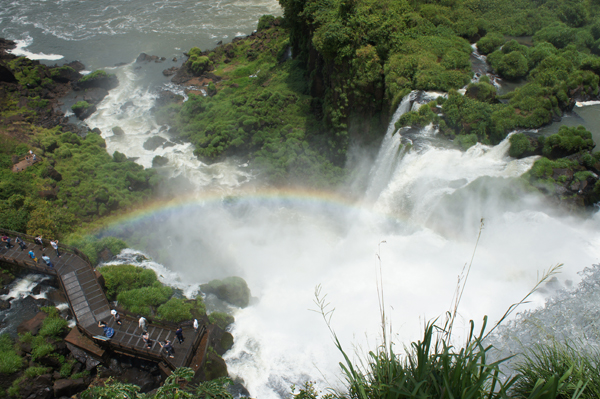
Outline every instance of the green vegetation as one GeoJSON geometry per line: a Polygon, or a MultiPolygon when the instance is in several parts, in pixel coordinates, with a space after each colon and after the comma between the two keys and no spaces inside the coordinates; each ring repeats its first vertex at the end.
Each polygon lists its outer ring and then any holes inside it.
{"type": "Polygon", "coordinates": [[[512,388],[512,394],[516,397],[527,397],[527,392],[532,392],[541,381],[551,381],[555,375],[562,375],[564,379],[561,384],[557,384],[555,398],[566,398],[575,397],[576,391],[581,391],[579,398],[586,399],[600,398],[600,373],[599,366],[600,354],[596,351],[574,346],[568,343],[560,343],[556,342],[547,346],[537,345],[524,352],[524,360],[520,362],[516,370],[520,376],[512,388]],[[581,383],[586,384],[583,389],[581,383]]]}
{"type": "MultiPolygon", "coordinates": [[[[98,269],[105,279],[106,292],[109,300],[117,300],[120,306],[129,311],[147,317],[151,317],[178,323],[195,318],[200,319],[206,315],[206,307],[200,295],[194,300],[187,300],[175,297],[175,293],[172,288],[164,285],[157,279],[156,273],[152,270],[130,265],[109,265],[98,269]]],[[[230,323],[234,321],[230,315],[231,319],[230,323]]]]}
{"type": "Polygon", "coordinates": [[[123,240],[110,236],[104,237],[100,239],[90,235],[71,234],[66,241],[66,244],[77,248],[87,256],[93,266],[98,263],[100,254],[107,249],[112,256],[119,254],[123,249],[127,248],[127,244],[123,240]]]}
{"type": "Polygon", "coordinates": [[[561,126],[558,133],[550,136],[545,140],[543,150],[543,155],[555,158],[563,157],[583,151],[591,151],[595,146],[590,132],[586,130],[583,126],[574,127],[570,128],[566,126],[561,126]]]}
{"type": "Polygon", "coordinates": [[[73,105],[72,105],[71,109],[74,111],[79,110],[83,110],[87,109],[92,105],[85,101],[78,101],[78,102],[73,105]]]}
{"type": "Polygon", "coordinates": [[[222,329],[226,329],[228,326],[234,322],[234,318],[230,315],[222,312],[213,312],[209,314],[209,320],[210,324],[215,324],[222,328],[222,329]]]}
{"type": "Polygon", "coordinates": [[[132,265],[114,265],[112,266],[105,266],[98,269],[103,276],[105,280],[106,293],[109,300],[115,300],[119,294],[127,290],[136,289],[152,285],[158,281],[156,274],[153,270],[134,266],[132,265]]]}
{"type": "Polygon", "coordinates": [[[195,154],[206,160],[219,160],[226,156],[249,156],[253,161],[253,165],[272,181],[281,184],[290,183],[290,179],[317,185],[325,185],[331,182],[339,182],[342,176],[342,169],[334,163],[343,160],[325,144],[330,140],[324,133],[320,121],[310,112],[314,105],[300,65],[297,61],[278,62],[288,49],[287,33],[283,28],[273,25],[279,19],[267,18],[256,36],[219,47],[210,53],[202,53],[195,47],[189,53],[188,68],[197,73],[197,69],[206,70],[205,58],[209,60],[214,74],[224,79],[220,82],[212,83],[207,87],[208,96],[189,94],[189,100],[182,104],[171,104],[158,112],[159,120],[172,126],[172,131],[189,140],[196,145],[195,154]]]}
{"type": "Polygon", "coordinates": [[[22,357],[17,354],[13,340],[6,334],[2,334],[0,337],[0,374],[12,374],[18,371],[23,365],[23,361],[22,357]]]}
{"type": "Polygon", "coordinates": [[[134,399],[194,399],[198,398],[215,399],[232,399],[233,397],[226,388],[233,383],[229,378],[221,378],[196,384],[189,384],[194,375],[194,371],[189,368],[177,368],[165,381],[161,387],[157,389],[155,393],[149,395],[140,393],[140,387],[115,381],[111,377],[100,385],[92,387],[81,393],[81,399],[96,399],[100,398],[111,399],[125,398],[134,399]],[[181,384],[181,382],[189,382],[186,384],[181,384]]]}
{"type": "Polygon", "coordinates": [[[79,83],[82,83],[89,82],[106,78],[110,76],[112,76],[106,72],[102,70],[97,70],[95,71],[90,73],[82,77],[79,81],[79,83]]]}

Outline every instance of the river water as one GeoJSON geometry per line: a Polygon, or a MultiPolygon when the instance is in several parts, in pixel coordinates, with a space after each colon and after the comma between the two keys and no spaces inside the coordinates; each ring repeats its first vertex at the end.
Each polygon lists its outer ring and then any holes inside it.
{"type": "MultiPolygon", "coordinates": [[[[118,75],[121,83],[98,107],[98,111],[85,123],[102,130],[109,153],[119,150],[148,168],[156,154],[169,158],[169,174],[186,176],[195,188],[177,204],[159,204],[113,226],[107,233],[134,235],[141,247],[125,251],[117,261],[154,268],[162,281],[181,289],[186,296],[195,296],[201,283],[235,274],[246,279],[254,297],[246,309],[228,308],[208,297],[210,308],[230,311],[237,319],[231,330],[236,344],[225,356],[231,376],[243,382],[254,398],[285,398],[291,386],[312,379],[319,387],[340,386],[339,362],[343,359],[333,344],[330,333],[314,302],[317,286],[334,313],[330,323],[348,354],[355,360],[380,343],[378,280],[382,282],[384,307],[397,349],[419,336],[424,323],[450,310],[457,280],[473,254],[483,218],[484,225],[462,300],[455,330],[459,337],[472,318],[479,326],[484,315],[496,322],[510,305],[520,300],[535,284],[541,272],[559,263],[565,264],[554,280],[535,294],[523,309],[534,309],[567,291],[576,296],[581,271],[597,263],[600,257],[600,218],[594,213],[582,217],[563,214],[540,196],[521,188],[517,178],[530,168],[535,159],[514,160],[507,155],[507,140],[494,147],[479,144],[462,153],[430,127],[395,131],[392,124],[377,151],[353,147],[349,167],[358,177],[340,190],[274,189],[257,180],[246,160],[230,160],[208,166],[194,158],[190,144],[180,143],[151,152],[141,146],[151,135],[169,136],[154,120],[150,111],[159,90],[178,90],[159,72],[181,62],[182,52],[193,46],[206,48],[253,30],[260,14],[282,14],[276,1],[219,2],[175,1],[15,1],[0,1],[0,36],[20,41],[19,52],[54,64],[79,59],[91,70],[103,67],[118,75]],[[167,57],[167,62],[136,67],[132,63],[140,52],[167,57]],[[136,252],[145,250],[157,256],[153,261],[135,256],[136,252]],[[125,131],[125,138],[115,138],[110,130],[117,125],[125,131]]],[[[585,327],[575,310],[552,318],[552,328],[559,325],[572,332],[585,327]]],[[[433,93],[412,93],[404,99],[394,118],[439,94],[433,93]]]]}

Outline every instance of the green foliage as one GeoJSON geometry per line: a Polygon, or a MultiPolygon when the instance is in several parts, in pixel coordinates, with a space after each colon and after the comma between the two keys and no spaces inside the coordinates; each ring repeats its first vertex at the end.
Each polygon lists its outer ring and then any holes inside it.
{"type": "Polygon", "coordinates": [[[276,18],[272,15],[262,15],[259,19],[257,27],[257,31],[261,31],[270,28],[276,18]]]}
{"type": "Polygon", "coordinates": [[[213,312],[208,315],[210,324],[215,324],[219,326],[220,328],[225,329],[231,324],[234,322],[234,317],[226,313],[220,312],[213,312]]]}
{"type": "Polygon", "coordinates": [[[562,158],[554,161],[549,159],[545,157],[543,157],[536,161],[530,170],[527,174],[535,178],[539,179],[543,179],[552,178],[555,169],[570,169],[574,168],[578,162],[562,158]]]}
{"type": "Polygon", "coordinates": [[[40,329],[39,334],[44,337],[57,337],[61,336],[63,332],[64,332],[68,325],[67,321],[58,316],[59,317],[48,317],[44,320],[40,329]]]}
{"type": "Polygon", "coordinates": [[[97,70],[95,71],[90,73],[82,77],[79,81],[79,83],[89,82],[109,77],[110,76],[112,76],[103,70],[97,70]]]}
{"type": "Polygon", "coordinates": [[[187,302],[182,299],[176,298],[171,298],[165,303],[159,306],[157,310],[157,316],[163,319],[167,319],[170,321],[178,323],[183,321],[192,319],[193,317],[191,312],[193,305],[187,302]]]}
{"type": "Polygon", "coordinates": [[[595,146],[590,132],[585,129],[585,127],[581,125],[577,127],[573,127],[561,126],[558,133],[547,137],[544,144],[543,153],[546,157],[557,158],[567,156],[582,151],[591,151],[595,146]]]}
{"type": "Polygon", "coordinates": [[[92,105],[85,101],[78,101],[78,102],[73,105],[72,105],[71,109],[75,111],[76,110],[80,109],[83,110],[87,109],[92,105]]]}
{"type": "Polygon", "coordinates": [[[15,348],[13,341],[8,334],[2,334],[0,337],[0,374],[12,374],[18,371],[22,367],[23,363],[23,359],[16,353],[15,348]]]}
{"type": "Polygon", "coordinates": [[[155,282],[152,286],[134,289],[122,292],[117,295],[117,300],[119,304],[129,311],[135,313],[148,317],[152,315],[153,309],[167,302],[173,293],[172,287],[164,286],[159,282],[155,282]]]}
{"type": "Polygon", "coordinates": [[[115,300],[119,294],[129,290],[152,286],[158,282],[156,274],[153,270],[134,266],[132,265],[111,265],[109,266],[105,266],[98,269],[105,279],[106,292],[109,300],[115,300]]]}
{"type": "Polygon", "coordinates": [[[561,343],[555,342],[548,345],[535,345],[524,353],[524,359],[517,365],[516,370],[520,376],[512,388],[511,393],[515,397],[527,397],[529,393],[534,391],[547,381],[554,381],[555,385],[553,389],[556,394],[551,397],[562,398],[575,397],[576,392],[583,391],[578,398],[585,399],[600,398],[600,384],[599,353],[595,350],[588,354],[586,349],[575,347],[568,343],[561,343]],[[585,382],[585,389],[580,389],[585,382]]]}
{"type": "Polygon", "coordinates": [[[132,384],[128,384],[116,381],[115,382],[111,376],[100,386],[95,386],[87,389],[80,394],[80,398],[85,399],[141,399],[145,398],[145,395],[139,393],[140,387],[132,384]]]}
{"type": "Polygon", "coordinates": [[[535,150],[535,148],[527,136],[521,133],[516,133],[511,136],[509,140],[510,144],[509,154],[511,157],[518,158],[525,152],[531,152],[535,150]]]}
{"type": "Polygon", "coordinates": [[[52,370],[50,367],[28,367],[24,372],[24,376],[27,378],[33,378],[40,375],[46,374],[52,370]]]}
{"type": "Polygon", "coordinates": [[[233,384],[233,382],[230,378],[226,377],[221,377],[219,378],[202,382],[192,388],[193,393],[194,397],[210,399],[233,399],[233,397],[227,388],[228,386],[233,384]]]}
{"type": "Polygon", "coordinates": [[[482,38],[477,42],[477,48],[481,54],[487,55],[491,53],[504,43],[504,38],[501,34],[492,32],[488,34],[482,38]]]}
{"type": "Polygon", "coordinates": [[[96,265],[99,259],[99,255],[103,250],[108,249],[112,255],[118,255],[123,249],[127,248],[127,243],[120,239],[112,236],[107,236],[100,239],[90,235],[80,236],[82,235],[71,235],[66,242],[66,244],[77,248],[87,256],[92,264],[92,265],[96,265]]]}
{"type": "Polygon", "coordinates": [[[69,378],[71,375],[73,367],[75,361],[70,361],[63,364],[60,369],[60,374],[61,378],[69,378]]]}
{"type": "Polygon", "coordinates": [[[34,361],[40,358],[54,353],[55,349],[54,345],[46,341],[46,338],[40,335],[37,335],[32,340],[32,350],[31,354],[34,361]]]}

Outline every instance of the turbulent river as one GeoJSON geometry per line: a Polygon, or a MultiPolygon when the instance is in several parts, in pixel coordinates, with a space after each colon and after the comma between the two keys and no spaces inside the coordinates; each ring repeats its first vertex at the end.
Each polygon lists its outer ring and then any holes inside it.
{"type": "MultiPolygon", "coordinates": [[[[543,327],[545,335],[580,337],[600,310],[588,287],[596,281],[596,267],[600,254],[600,218],[595,214],[582,217],[563,215],[538,195],[521,190],[515,178],[527,171],[536,158],[516,160],[509,157],[507,140],[494,147],[477,144],[464,153],[436,134],[435,128],[394,130],[393,123],[403,113],[439,94],[414,92],[403,100],[378,150],[351,148],[354,180],[336,192],[301,189],[276,190],[259,182],[245,160],[232,160],[207,166],[193,157],[191,145],[183,143],[149,152],[141,146],[152,135],[166,135],[150,112],[160,90],[179,91],[160,72],[182,62],[182,53],[194,45],[205,49],[252,31],[261,14],[282,14],[276,1],[107,1],[82,2],[73,0],[51,1],[0,0],[0,36],[20,42],[16,52],[51,64],[79,60],[90,70],[104,68],[118,75],[120,83],[98,107],[98,111],[86,121],[90,128],[101,128],[109,153],[120,151],[148,168],[155,154],[169,158],[169,173],[189,179],[195,188],[177,204],[157,205],[113,227],[108,233],[133,234],[142,243],[146,234],[160,260],[145,260],[135,255],[140,248],[125,250],[115,262],[139,264],[156,270],[162,281],[181,289],[186,296],[197,295],[199,283],[236,274],[246,279],[254,297],[246,309],[229,308],[209,297],[209,308],[227,310],[235,316],[233,348],[225,356],[231,376],[242,381],[254,398],[286,397],[290,386],[310,379],[322,387],[340,385],[339,363],[342,359],[314,302],[316,286],[334,311],[330,322],[346,351],[357,358],[380,343],[380,320],[377,281],[381,275],[385,310],[398,348],[419,336],[424,323],[449,311],[458,277],[473,254],[482,218],[484,225],[460,307],[456,331],[465,331],[471,318],[480,325],[485,314],[495,323],[510,305],[520,300],[535,284],[541,271],[563,262],[561,272],[534,295],[523,310],[529,309],[543,327]],[[167,61],[135,69],[133,62],[140,52],[167,57],[167,61]],[[110,130],[119,125],[126,135],[116,139],[110,130]],[[581,286],[583,269],[590,268],[581,286]]],[[[524,329],[517,321],[497,342],[504,351],[515,350],[517,344],[510,336],[523,337],[524,329]]]]}

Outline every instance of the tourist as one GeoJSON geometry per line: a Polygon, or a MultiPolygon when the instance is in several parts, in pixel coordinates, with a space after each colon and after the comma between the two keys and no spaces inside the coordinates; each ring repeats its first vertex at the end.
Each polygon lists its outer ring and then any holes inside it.
{"type": "Polygon", "coordinates": [[[182,344],[184,342],[183,331],[181,327],[178,327],[178,328],[175,333],[176,336],[180,344],[182,344]]]}
{"type": "Polygon", "coordinates": [[[54,268],[54,266],[51,261],[49,257],[46,255],[42,255],[42,258],[48,267],[53,268],[54,268]]]}
{"type": "Polygon", "coordinates": [[[142,316],[139,319],[139,327],[144,333],[148,332],[148,328],[147,323],[148,325],[146,318],[142,316]]]}
{"type": "Polygon", "coordinates": [[[111,314],[112,314],[115,321],[118,325],[121,325],[122,323],[120,319],[120,315],[118,313],[114,308],[112,311],[111,309],[111,314]]]}
{"type": "Polygon", "coordinates": [[[11,240],[7,235],[3,235],[1,239],[2,241],[6,243],[6,248],[9,249],[15,246],[11,244],[11,240]]]}
{"type": "Polygon", "coordinates": [[[197,319],[194,319],[193,326],[194,329],[197,334],[198,332],[199,324],[197,319]]]}
{"type": "Polygon", "coordinates": [[[16,237],[15,241],[20,247],[22,252],[25,248],[26,250],[26,245],[23,240],[19,237],[16,237]]]}
{"type": "Polygon", "coordinates": [[[61,255],[58,248],[58,240],[50,240],[50,242],[51,246],[55,249],[56,253],[59,258],[61,257],[61,255]]]}
{"type": "Polygon", "coordinates": [[[114,329],[108,326],[107,326],[106,322],[102,321],[99,321],[97,326],[103,328],[104,334],[107,338],[112,338],[114,335],[114,329]]]}
{"type": "Polygon", "coordinates": [[[174,349],[172,346],[170,341],[169,340],[165,340],[164,344],[159,341],[159,345],[160,344],[162,348],[164,348],[167,354],[170,358],[174,358],[174,349]]]}
{"type": "Polygon", "coordinates": [[[34,252],[32,251],[34,250],[30,250],[28,253],[29,257],[37,263],[38,261],[37,257],[36,257],[34,252]]]}
{"type": "Polygon", "coordinates": [[[150,349],[152,348],[153,342],[150,338],[148,332],[145,332],[142,336],[142,338],[147,348],[150,349]]]}
{"type": "Polygon", "coordinates": [[[41,235],[34,238],[34,243],[41,246],[42,247],[42,251],[45,251],[45,248],[42,237],[41,235]]]}

